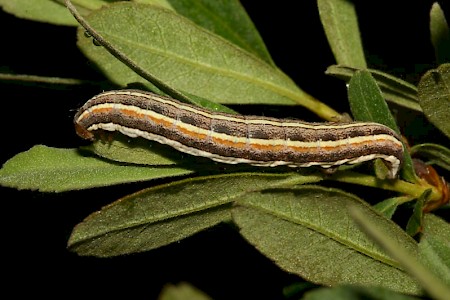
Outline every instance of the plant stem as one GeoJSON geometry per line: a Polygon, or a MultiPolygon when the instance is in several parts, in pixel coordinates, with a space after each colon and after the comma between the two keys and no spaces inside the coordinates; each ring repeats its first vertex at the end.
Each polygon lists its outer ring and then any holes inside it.
{"type": "Polygon", "coordinates": [[[350,171],[343,171],[337,173],[329,178],[336,181],[356,184],[389,190],[398,192],[405,195],[409,195],[413,197],[413,199],[420,197],[426,190],[431,189],[429,201],[435,201],[441,199],[442,197],[441,193],[434,187],[430,185],[426,184],[417,184],[411,183],[401,180],[383,180],[379,179],[374,176],[362,174],[350,171]]]}

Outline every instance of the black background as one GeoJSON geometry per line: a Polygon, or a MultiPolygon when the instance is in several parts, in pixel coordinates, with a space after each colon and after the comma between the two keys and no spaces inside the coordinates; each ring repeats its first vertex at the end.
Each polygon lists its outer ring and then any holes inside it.
{"type": "MultiPolygon", "coordinates": [[[[121,196],[143,188],[147,184],[132,184],[86,191],[55,194],[0,188],[1,210],[3,293],[12,292],[16,299],[24,294],[49,298],[64,297],[125,296],[129,299],[155,299],[164,283],[190,282],[216,299],[248,298],[273,299],[281,298],[283,287],[302,279],[285,273],[243,240],[237,232],[225,225],[221,225],[174,244],[146,253],[107,259],[80,257],[66,249],[66,243],[73,227],[89,214],[121,196]]],[[[348,111],[344,82],[323,74],[328,66],[335,63],[320,23],[315,1],[266,1],[241,1],[261,34],[276,64],[289,75],[307,92],[342,112],[348,111]]],[[[0,82],[1,118],[1,137],[0,158],[2,163],[16,154],[27,150],[37,144],[63,148],[77,147],[84,143],[74,133],[72,121],[75,110],[93,95],[102,91],[98,86],[85,86],[68,90],[0,82]]],[[[434,66],[433,50],[429,41],[428,16],[432,1],[356,1],[366,54],[371,67],[387,71],[415,83],[424,71],[434,66]]],[[[0,53],[0,72],[101,80],[102,76],[96,72],[76,47],[75,28],[55,26],[16,18],[0,11],[0,23],[2,30],[0,53]]],[[[439,142],[440,136],[420,122],[417,126],[409,126],[419,142],[423,136],[429,141],[439,142]]],[[[411,113],[400,122],[412,122],[418,118],[411,113]]],[[[251,110],[246,106],[242,111],[251,110]]]]}

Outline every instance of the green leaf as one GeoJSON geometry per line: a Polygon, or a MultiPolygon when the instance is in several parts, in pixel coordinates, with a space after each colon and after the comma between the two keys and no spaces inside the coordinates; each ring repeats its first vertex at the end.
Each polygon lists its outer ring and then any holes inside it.
{"type": "Polygon", "coordinates": [[[420,240],[419,247],[419,251],[421,262],[448,286],[450,287],[450,224],[434,214],[426,214],[424,218],[424,225],[423,234],[420,240]]]}
{"type": "Polygon", "coordinates": [[[388,289],[379,287],[371,287],[349,286],[340,286],[332,288],[319,288],[306,293],[301,299],[304,300],[348,300],[350,299],[355,300],[359,299],[388,300],[418,300],[421,298],[418,298],[394,292],[388,289]]]}
{"type": "MultiPolygon", "coordinates": [[[[386,73],[379,71],[380,70],[367,69],[375,80],[382,92],[385,99],[400,106],[420,112],[423,111],[418,103],[417,88],[413,85],[401,79],[386,73]]],[[[328,67],[325,73],[342,79],[348,82],[356,72],[363,69],[339,65],[333,65],[328,67]]]]}
{"type": "MultiPolygon", "coordinates": [[[[380,90],[376,83],[376,82],[368,71],[362,70],[364,71],[357,71],[352,78],[349,83],[348,91],[350,107],[353,115],[356,120],[380,123],[385,125],[400,133],[395,121],[395,120],[390,112],[389,108],[384,100],[380,90]]],[[[406,150],[404,154],[402,173],[403,178],[411,182],[416,182],[416,177],[411,158],[406,150]]]]}
{"type": "Polygon", "coordinates": [[[417,155],[426,157],[431,160],[428,163],[437,165],[447,170],[450,170],[450,149],[445,147],[441,145],[429,143],[414,145],[410,150],[411,155],[417,155]]]}
{"type": "Polygon", "coordinates": [[[435,215],[431,214],[426,214],[424,218],[424,225],[423,234],[420,240],[419,247],[419,252],[422,263],[428,267],[428,269],[435,273],[436,276],[440,278],[450,287],[450,223],[435,215]]]}
{"type": "Polygon", "coordinates": [[[444,63],[450,61],[450,36],[448,23],[447,23],[444,12],[441,8],[438,2],[434,2],[432,6],[430,13],[430,34],[432,43],[435,50],[435,54],[437,63],[444,63]]]}
{"type": "MultiPolygon", "coordinates": [[[[251,54],[189,21],[169,10],[154,6],[131,3],[116,3],[104,9],[91,13],[88,18],[89,24],[110,43],[122,52],[134,63],[147,70],[161,81],[182,92],[199,96],[220,103],[234,104],[239,103],[292,105],[296,103],[314,106],[320,105],[317,100],[313,99],[298,88],[292,80],[280,71],[251,54]]],[[[84,30],[79,30],[78,45],[88,58],[95,62],[108,78],[118,84],[123,86],[131,82],[147,82],[138,75],[126,67],[101,47],[94,46],[90,40],[84,36],[84,30]]]]}
{"type": "Polygon", "coordinates": [[[368,71],[364,70],[355,72],[349,83],[348,92],[350,107],[355,120],[381,123],[393,129],[399,134],[399,131],[394,118],[393,118],[387,105],[376,82],[368,71]]]}
{"type": "Polygon", "coordinates": [[[440,239],[448,244],[450,243],[450,223],[447,222],[441,218],[431,213],[429,213],[424,215],[424,228],[423,230],[424,234],[428,234],[440,239]]]}
{"type": "Polygon", "coordinates": [[[317,177],[305,177],[294,174],[273,174],[243,173],[239,174],[192,178],[159,186],[153,187],[125,197],[105,207],[101,210],[91,215],[75,227],[68,243],[71,250],[76,252],[80,255],[104,256],[112,256],[151,250],[182,239],[221,222],[230,220],[230,209],[233,201],[246,194],[272,186],[283,186],[302,181],[306,182],[318,181],[317,177]]]}
{"type": "Polygon", "coordinates": [[[130,139],[120,134],[115,134],[113,139],[111,141],[99,140],[94,141],[91,145],[84,148],[99,156],[114,161],[136,164],[150,165],[155,166],[170,166],[182,161],[183,155],[179,152],[170,147],[143,139],[137,138],[130,139]]]}
{"type": "Polygon", "coordinates": [[[412,253],[416,253],[416,242],[394,223],[380,215],[359,198],[339,190],[314,186],[302,186],[294,189],[274,189],[246,195],[240,198],[233,210],[233,218],[240,229],[243,236],[260,251],[285,270],[315,283],[325,285],[351,284],[384,286],[400,292],[411,293],[418,293],[419,289],[415,282],[406,274],[397,268],[399,264],[373,244],[356,225],[349,215],[347,207],[356,206],[368,214],[369,218],[390,235],[396,238],[412,253]]]}
{"type": "Polygon", "coordinates": [[[421,78],[418,87],[419,102],[423,110],[425,115],[431,123],[432,123],[448,137],[450,137],[450,91],[450,64],[444,64],[435,69],[431,70],[425,73],[425,75],[421,78]]]}
{"type": "Polygon", "coordinates": [[[427,268],[429,270],[433,272],[437,278],[439,278],[450,288],[450,244],[448,240],[442,240],[431,235],[425,233],[422,237],[419,244],[419,252],[421,261],[427,268]]]}
{"type": "Polygon", "coordinates": [[[173,284],[166,284],[163,288],[157,300],[211,300],[211,298],[190,284],[182,282],[175,285],[173,284]]]}
{"type": "Polygon", "coordinates": [[[407,201],[411,198],[402,196],[400,197],[396,197],[385,199],[386,200],[380,202],[373,206],[373,208],[386,217],[386,218],[391,219],[397,208],[400,205],[406,201],[407,201]]]}
{"type": "Polygon", "coordinates": [[[65,7],[59,3],[51,0],[0,0],[0,5],[4,11],[14,15],[19,18],[29,19],[35,21],[50,23],[58,25],[69,25],[73,26],[77,24],[77,22],[65,7]]]}
{"type": "Polygon", "coordinates": [[[352,2],[344,0],[318,0],[317,2],[319,10],[319,14],[330,46],[338,64],[362,68],[366,68],[366,63],[358,26],[356,11],[352,2]]]}
{"type": "Polygon", "coordinates": [[[275,65],[262,39],[251,20],[238,0],[217,0],[213,1],[207,0],[199,0],[195,1],[189,0],[167,0],[175,11],[180,14],[189,19],[198,25],[224,38],[245,50],[252,53],[273,66],[275,65]]]}
{"type": "MultiPolygon", "coordinates": [[[[51,0],[0,0],[0,6],[7,12],[21,18],[58,25],[75,26],[78,24],[77,22],[64,5],[63,1],[51,0]]],[[[99,8],[109,1],[95,0],[74,0],[73,2],[81,9],[83,14],[84,14],[93,9],[99,8]]]]}
{"type": "Polygon", "coordinates": [[[366,234],[374,240],[393,257],[400,262],[407,272],[413,276],[433,299],[446,300],[450,294],[450,287],[446,285],[428,269],[418,261],[416,255],[411,255],[410,251],[406,248],[404,244],[395,237],[394,237],[374,223],[366,213],[356,208],[351,210],[354,219],[359,224],[366,234]]]}
{"type": "Polygon", "coordinates": [[[429,213],[424,216],[423,229],[423,233],[419,245],[419,253],[422,263],[438,277],[442,279],[449,287],[450,285],[450,224],[441,218],[433,214],[429,213]]]}
{"type": "Polygon", "coordinates": [[[159,178],[185,175],[193,172],[190,170],[177,167],[165,168],[125,165],[117,164],[102,160],[95,157],[84,156],[76,149],[60,149],[47,147],[42,145],[38,145],[29,150],[16,155],[5,163],[0,171],[0,185],[20,189],[25,189],[38,190],[44,192],[58,192],[90,188],[132,182],[149,180],[159,178]]]}
{"type": "Polygon", "coordinates": [[[423,220],[424,214],[423,210],[426,199],[427,199],[431,192],[430,188],[424,192],[417,200],[415,204],[412,216],[410,217],[406,226],[406,231],[409,235],[414,236],[422,230],[423,226],[423,220]]]}

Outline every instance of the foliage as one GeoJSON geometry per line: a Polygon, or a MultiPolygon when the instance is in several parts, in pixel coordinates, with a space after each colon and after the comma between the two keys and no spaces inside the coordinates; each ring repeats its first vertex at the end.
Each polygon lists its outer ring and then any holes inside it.
{"type": "MultiPolygon", "coordinates": [[[[78,149],[60,149],[38,145],[9,159],[0,170],[0,185],[9,187],[54,192],[86,189],[149,180],[149,187],[114,202],[89,216],[75,227],[68,242],[69,249],[80,255],[108,257],[147,251],[173,243],[221,223],[232,224],[248,242],[282,269],[313,283],[337,288],[317,289],[304,295],[304,300],[323,296],[341,298],[351,295],[378,295],[378,299],[414,299],[401,294],[422,295],[424,291],[436,299],[447,299],[450,292],[450,224],[430,211],[448,209],[448,186],[431,165],[447,175],[450,170],[450,150],[443,144],[423,143],[407,148],[400,179],[387,180],[383,164],[375,163],[371,169],[343,167],[331,176],[316,170],[266,170],[229,167],[226,172],[216,165],[195,162],[157,144],[148,147],[142,140],[130,141],[116,135],[112,141],[96,141],[91,146],[78,149]],[[386,199],[361,199],[353,194],[351,188],[343,182],[391,192],[386,199]],[[408,225],[403,228],[391,219],[399,208],[406,208],[408,225]],[[430,165],[412,160],[411,156],[425,158],[430,165]],[[328,187],[328,182],[342,183],[342,188],[328,187]],[[170,180],[153,186],[152,181],[165,178],[170,180]]],[[[139,0],[131,1],[73,0],[66,3],[76,18],[77,23],[61,1],[41,0],[0,1],[3,9],[19,17],[59,25],[78,26],[78,46],[82,53],[98,67],[111,84],[121,87],[138,83],[143,88],[219,111],[231,111],[224,105],[243,104],[301,106],[327,121],[339,121],[348,118],[306,92],[276,66],[252,22],[238,1],[139,0]]],[[[368,69],[360,36],[356,12],[352,2],[318,0],[317,4],[324,29],[337,63],[327,68],[327,74],[343,79],[348,85],[349,103],[353,119],[383,123],[400,133],[390,109],[392,105],[422,114],[449,139],[450,66],[444,51],[449,47],[448,26],[438,3],[431,8],[431,37],[440,65],[424,74],[417,86],[380,70],[368,69]]],[[[187,288],[187,292],[200,299],[208,298],[197,290],[187,288]]],[[[2,74],[3,80],[22,80],[20,76],[2,74]]],[[[160,299],[170,299],[164,292],[160,299]]]]}

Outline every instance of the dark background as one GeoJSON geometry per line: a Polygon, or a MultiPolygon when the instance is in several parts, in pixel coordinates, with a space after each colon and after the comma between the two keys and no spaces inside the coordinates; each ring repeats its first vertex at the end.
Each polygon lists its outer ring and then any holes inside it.
{"type": "MultiPolygon", "coordinates": [[[[245,298],[276,299],[281,297],[283,287],[302,280],[284,272],[243,240],[236,231],[223,224],[175,244],[145,253],[108,259],[80,257],[66,249],[66,243],[73,227],[92,212],[122,196],[147,186],[146,184],[132,184],[86,191],[55,194],[0,188],[1,205],[3,292],[12,292],[16,299],[25,294],[49,298],[73,296],[125,296],[129,299],[155,299],[164,283],[190,282],[216,299],[245,298]]],[[[241,1],[260,32],[277,65],[289,75],[307,92],[342,112],[348,111],[345,87],[342,81],[325,75],[326,67],[335,63],[320,23],[315,1],[287,1],[267,2],[246,0],[241,1]]],[[[74,111],[89,98],[102,90],[97,86],[85,86],[68,90],[4,82],[0,82],[2,140],[0,150],[0,162],[4,163],[9,158],[38,144],[63,148],[77,147],[83,143],[75,134],[72,123],[74,111]]],[[[434,67],[433,50],[429,41],[428,16],[432,1],[356,1],[366,54],[371,67],[387,71],[415,83],[426,69],[434,67]]],[[[0,23],[2,30],[0,53],[0,71],[7,73],[103,80],[76,47],[75,28],[61,27],[19,19],[0,11],[0,23]]],[[[416,140],[426,137],[428,141],[438,141],[441,137],[411,112],[399,122],[418,122],[417,126],[411,126],[416,140]]],[[[252,108],[242,107],[243,113],[252,108]]],[[[290,113],[281,111],[276,114],[290,113]]]]}

